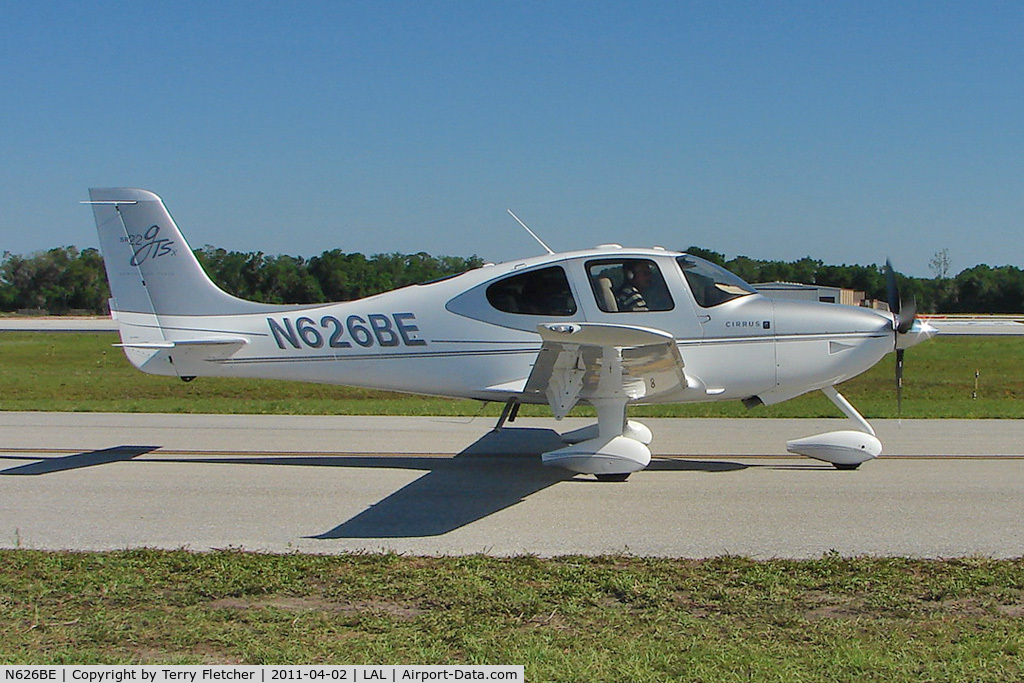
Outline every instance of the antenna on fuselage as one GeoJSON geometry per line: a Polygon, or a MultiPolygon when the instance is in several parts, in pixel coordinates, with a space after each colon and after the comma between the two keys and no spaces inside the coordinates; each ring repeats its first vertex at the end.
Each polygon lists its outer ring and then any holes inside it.
{"type": "Polygon", "coordinates": [[[555,252],[549,247],[521,220],[513,213],[511,209],[507,209],[508,213],[546,250],[548,254],[555,254],[555,252]]]}

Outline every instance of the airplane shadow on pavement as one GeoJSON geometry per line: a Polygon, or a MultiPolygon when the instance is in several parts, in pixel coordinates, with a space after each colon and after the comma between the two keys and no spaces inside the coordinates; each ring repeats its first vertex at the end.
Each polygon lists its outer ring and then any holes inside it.
{"type": "MultiPolygon", "coordinates": [[[[313,539],[411,538],[442,535],[515,505],[532,495],[560,482],[572,480],[577,476],[567,471],[542,465],[539,454],[564,446],[559,434],[551,429],[507,427],[498,432],[489,432],[453,457],[429,455],[281,455],[184,458],[151,456],[145,462],[163,462],[361,468],[383,468],[425,471],[420,477],[332,529],[306,537],[313,539]]],[[[3,475],[38,475],[128,460],[159,449],[155,446],[121,446],[48,459],[0,471],[3,475]]],[[[689,471],[722,472],[740,470],[749,466],[735,462],[654,458],[648,469],[656,471],[689,471]]],[[[591,482],[592,486],[614,486],[622,484],[591,482]]],[[[582,477],[576,481],[587,483],[582,477]]]]}
{"type": "Polygon", "coordinates": [[[127,461],[144,454],[157,450],[160,446],[131,446],[125,445],[105,449],[85,452],[59,457],[46,458],[38,461],[0,471],[0,475],[39,475],[72,470],[117,462],[127,461]]]}
{"type": "MultiPolygon", "coordinates": [[[[453,458],[431,458],[431,467],[426,474],[331,530],[312,537],[318,539],[391,538],[435,536],[444,534],[517,504],[528,497],[557,483],[574,479],[575,474],[559,468],[546,467],[541,463],[540,454],[564,446],[560,435],[551,429],[507,427],[500,431],[487,433],[453,458]]],[[[654,461],[651,469],[696,469],[714,471],[744,468],[739,463],[711,463],[675,461],[654,461]]],[[[388,457],[379,466],[389,467],[394,458],[388,457]]],[[[614,485],[593,482],[595,486],[614,485]]]]}

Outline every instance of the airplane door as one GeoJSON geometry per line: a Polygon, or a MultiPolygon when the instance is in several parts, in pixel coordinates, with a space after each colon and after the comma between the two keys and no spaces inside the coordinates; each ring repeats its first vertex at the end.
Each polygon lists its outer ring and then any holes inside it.
{"type": "Polygon", "coordinates": [[[625,256],[594,257],[579,262],[573,272],[586,283],[576,288],[580,293],[581,307],[587,321],[654,328],[673,334],[681,344],[698,341],[703,337],[703,331],[693,301],[671,257],[625,256]]]}

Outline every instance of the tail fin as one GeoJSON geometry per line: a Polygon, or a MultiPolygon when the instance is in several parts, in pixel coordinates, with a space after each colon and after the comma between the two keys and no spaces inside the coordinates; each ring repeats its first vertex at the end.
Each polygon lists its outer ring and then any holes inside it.
{"type": "Polygon", "coordinates": [[[112,310],[155,315],[222,315],[261,312],[274,307],[239,299],[218,288],[205,273],[159,197],[155,194],[144,190],[127,188],[90,189],[90,203],[93,208],[112,297],[112,310]]]}

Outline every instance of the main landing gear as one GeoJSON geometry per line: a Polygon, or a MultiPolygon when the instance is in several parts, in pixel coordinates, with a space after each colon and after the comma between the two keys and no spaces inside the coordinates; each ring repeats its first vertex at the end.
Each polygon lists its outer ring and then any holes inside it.
{"type": "Polygon", "coordinates": [[[651,440],[651,432],[645,425],[626,420],[626,397],[588,399],[598,412],[598,425],[567,433],[562,439],[570,445],[541,455],[544,465],[560,467],[575,472],[596,475],[600,481],[623,481],[633,472],[644,469],[650,462],[651,454],[648,445],[651,440]]]}
{"type": "MultiPolygon", "coordinates": [[[[624,396],[607,399],[589,399],[598,412],[598,424],[565,433],[561,438],[568,446],[542,454],[542,461],[545,465],[559,467],[578,473],[594,474],[599,481],[612,482],[625,482],[631,473],[645,468],[652,458],[648,446],[652,439],[651,430],[641,423],[626,419],[626,405],[628,401],[624,396]]],[[[515,399],[511,399],[505,406],[493,431],[498,431],[508,422],[514,422],[520,405],[515,399]]]]}

